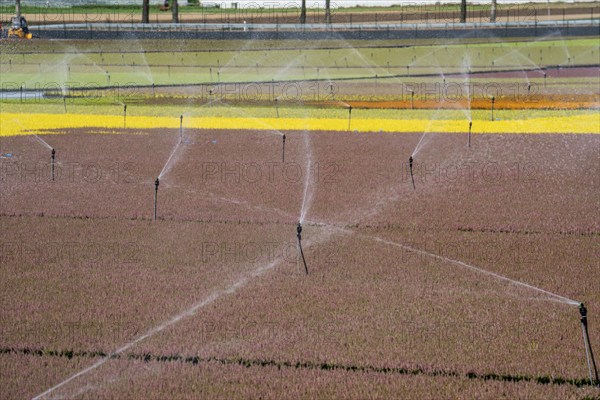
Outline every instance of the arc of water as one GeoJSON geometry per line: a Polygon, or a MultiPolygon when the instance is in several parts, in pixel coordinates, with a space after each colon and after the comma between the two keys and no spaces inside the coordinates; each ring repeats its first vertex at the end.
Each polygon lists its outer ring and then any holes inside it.
{"type": "MultiPolygon", "coordinates": [[[[161,324],[150,329],[140,336],[129,342],[119,347],[108,355],[90,366],[72,375],[41,393],[31,399],[34,400],[39,400],[45,397],[71,382],[97,369],[116,356],[128,350],[143,341],[154,336],[179,322],[195,315],[201,309],[213,303],[222,297],[232,294],[245,286],[253,279],[260,277],[274,268],[285,260],[282,258],[277,258],[271,262],[258,268],[243,276],[233,283],[224,289],[215,291],[210,295],[194,304],[161,324]]],[[[323,231],[324,236],[315,238],[311,241],[307,241],[307,245],[304,247],[309,247],[327,242],[333,235],[333,230],[323,231]]]]}

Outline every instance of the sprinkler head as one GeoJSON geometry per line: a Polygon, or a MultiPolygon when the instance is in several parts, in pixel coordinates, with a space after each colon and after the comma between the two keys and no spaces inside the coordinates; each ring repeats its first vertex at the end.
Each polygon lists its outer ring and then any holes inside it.
{"type": "Polygon", "coordinates": [[[51,153],[52,158],[55,158],[55,153],[56,153],[54,148],[53,150],[52,148],[51,153]]]}
{"type": "Polygon", "coordinates": [[[159,178],[156,178],[155,183],[155,190],[158,190],[159,182],[159,178]]]}
{"type": "Polygon", "coordinates": [[[128,111],[127,110],[127,106],[128,105],[124,104],[124,112],[128,111]]]}
{"type": "Polygon", "coordinates": [[[585,303],[581,303],[580,302],[579,309],[581,316],[582,322],[584,322],[584,320],[587,320],[587,309],[584,304],[585,303]]]}
{"type": "Polygon", "coordinates": [[[413,160],[412,154],[409,158],[409,163],[412,168],[413,160]]]}
{"type": "Polygon", "coordinates": [[[301,239],[302,227],[300,221],[297,225],[297,236],[299,240],[301,239]]]}
{"type": "Polygon", "coordinates": [[[286,140],[286,136],[284,133],[282,137],[283,141],[284,143],[286,140]]]}

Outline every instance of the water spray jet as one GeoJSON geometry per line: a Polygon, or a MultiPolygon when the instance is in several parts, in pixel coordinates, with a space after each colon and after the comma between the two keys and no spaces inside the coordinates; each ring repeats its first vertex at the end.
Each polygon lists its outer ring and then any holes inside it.
{"type": "Polygon", "coordinates": [[[308,275],[308,271],[307,266],[302,247],[301,240],[302,227],[300,221],[297,225],[297,238],[298,244],[299,256],[301,257],[305,270],[306,275],[308,275]]]}
{"type": "Polygon", "coordinates": [[[586,350],[586,357],[588,368],[589,376],[591,384],[600,387],[600,381],[591,345],[589,339],[588,327],[587,318],[587,309],[583,303],[580,303],[579,308],[581,319],[583,337],[585,350],[586,350]]]}
{"type": "Polygon", "coordinates": [[[159,183],[159,178],[156,178],[154,185],[155,185],[154,198],[154,199],[153,220],[156,221],[157,217],[157,198],[159,183]]]}

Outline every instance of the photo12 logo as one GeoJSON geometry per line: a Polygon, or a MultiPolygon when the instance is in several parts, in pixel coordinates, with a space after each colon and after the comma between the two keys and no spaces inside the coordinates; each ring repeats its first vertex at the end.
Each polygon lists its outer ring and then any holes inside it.
{"type": "Polygon", "coordinates": [[[106,263],[135,264],[140,262],[143,254],[141,245],[135,242],[83,242],[71,241],[67,242],[49,241],[30,244],[19,241],[0,242],[0,265],[16,267],[20,268],[25,265],[42,268],[57,264],[70,266],[91,265],[102,265],[106,263]]]}
{"type": "Polygon", "coordinates": [[[52,152],[47,160],[29,161],[20,161],[4,160],[0,164],[0,182],[7,184],[23,184],[30,183],[37,184],[45,182],[91,184],[103,183],[124,184],[136,184],[142,180],[137,174],[139,169],[135,163],[129,161],[108,163],[65,161],[55,160],[57,152],[52,152]]]}
{"type": "Polygon", "coordinates": [[[519,183],[534,183],[538,181],[538,175],[541,173],[539,165],[533,162],[518,162],[510,164],[503,164],[493,161],[486,162],[472,161],[468,161],[454,164],[452,163],[422,162],[414,159],[411,167],[409,162],[402,164],[401,175],[401,182],[406,183],[410,183],[414,177],[415,183],[428,184],[449,184],[461,182],[492,184],[519,183]]]}
{"type": "Polygon", "coordinates": [[[281,162],[266,162],[217,161],[213,162],[203,162],[201,165],[201,179],[205,182],[211,182],[225,184],[254,184],[283,185],[296,184],[304,182],[308,179],[310,183],[315,184],[319,183],[326,184],[333,184],[338,182],[340,170],[340,165],[334,162],[314,163],[310,164],[310,169],[307,169],[307,165],[293,162],[279,163],[281,162]]]}
{"type": "MultiPolygon", "coordinates": [[[[201,99],[210,103],[218,101],[223,102],[228,101],[250,103],[257,103],[266,101],[273,102],[277,102],[281,104],[290,103],[298,103],[302,101],[329,101],[334,99],[339,90],[338,84],[334,82],[280,82],[272,80],[271,82],[241,83],[237,83],[219,82],[200,86],[201,92],[201,99]]],[[[220,81],[223,77],[218,69],[209,68],[212,81],[213,73],[217,74],[220,81]]],[[[316,77],[319,73],[319,68],[312,69],[316,77]]]]}

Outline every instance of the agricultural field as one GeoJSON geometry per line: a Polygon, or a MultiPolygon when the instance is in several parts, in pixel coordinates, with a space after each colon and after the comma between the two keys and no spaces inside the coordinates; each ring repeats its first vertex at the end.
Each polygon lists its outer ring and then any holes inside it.
{"type": "Polygon", "coordinates": [[[588,307],[589,342],[598,355],[600,339],[600,282],[597,278],[600,241],[598,151],[600,144],[599,39],[547,37],[536,41],[354,42],[63,41],[2,42],[0,122],[0,316],[0,394],[7,399],[209,398],[238,399],[378,398],[591,399],[600,395],[590,378],[580,319],[580,304],[588,307]]]}

